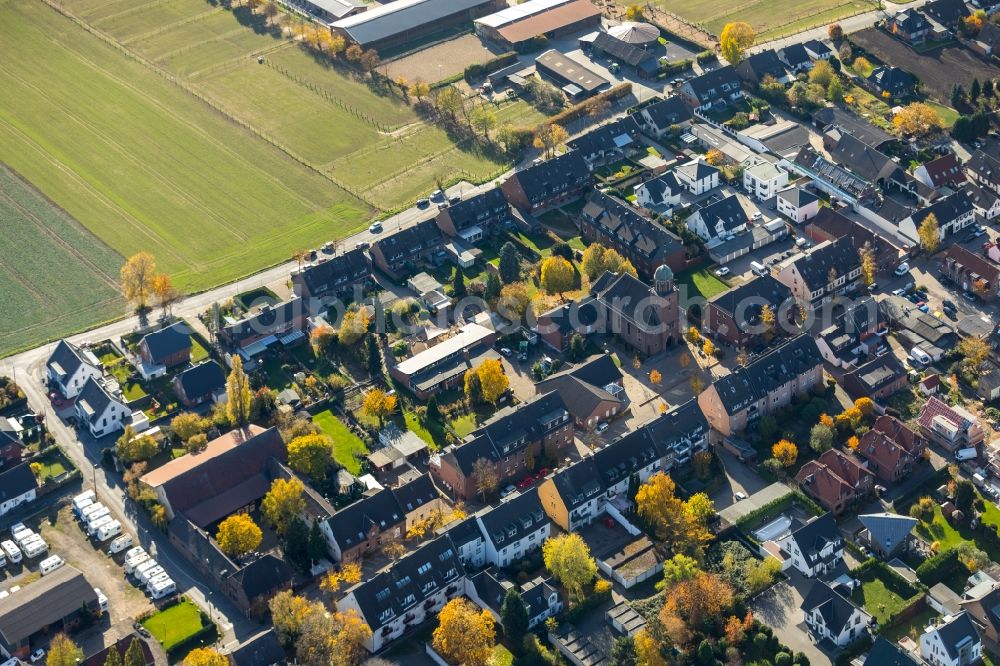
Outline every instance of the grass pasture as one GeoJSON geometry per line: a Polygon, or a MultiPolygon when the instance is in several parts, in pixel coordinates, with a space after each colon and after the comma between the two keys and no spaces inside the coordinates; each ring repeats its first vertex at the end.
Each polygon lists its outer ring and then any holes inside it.
{"type": "Polygon", "coordinates": [[[120,256],[46,199],[36,190],[0,164],[0,247],[6,249],[0,257],[0,356],[19,348],[43,342],[51,336],[53,330],[74,331],[124,312],[124,301],[118,294],[116,284],[122,260],[120,256]]]}
{"type": "Polygon", "coordinates": [[[770,0],[753,0],[736,3],[710,3],[699,0],[655,0],[655,4],[691,22],[702,26],[717,37],[726,23],[737,21],[747,21],[757,30],[759,42],[765,41],[838,20],[871,9],[870,3],[859,0],[804,0],[794,3],[783,3],[770,0]]]}

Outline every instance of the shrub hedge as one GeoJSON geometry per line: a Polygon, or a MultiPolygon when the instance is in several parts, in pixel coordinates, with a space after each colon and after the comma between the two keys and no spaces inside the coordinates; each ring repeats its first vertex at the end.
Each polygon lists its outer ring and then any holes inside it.
{"type": "Polygon", "coordinates": [[[930,587],[942,581],[958,566],[957,550],[952,549],[935,555],[921,563],[915,571],[918,578],[924,585],[930,587]]]}
{"type": "Polygon", "coordinates": [[[509,51],[501,54],[482,63],[474,63],[467,66],[464,71],[463,75],[466,81],[470,82],[504,68],[517,60],[518,56],[517,52],[513,51],[509,51]]]}

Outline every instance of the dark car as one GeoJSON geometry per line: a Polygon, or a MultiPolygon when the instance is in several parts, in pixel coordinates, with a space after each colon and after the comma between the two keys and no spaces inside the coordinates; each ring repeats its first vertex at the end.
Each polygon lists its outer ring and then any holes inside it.
{"type": "Polygon", "coordinates": [[[970,292],[963,292],[962,297],[966,300],[970,302],[975,302],[978,300],[976,295],[970,292]]]}
{"type": "Polygon", "coordinates": [[[421,209],[426,208],[430,205],[429,199],[425,198],[417,199],[416,206],[421,209]]]}
{"type": "Polygon", "coordinates": [[[942,307],[946,310],[957,310],[956,304],[947,298],[942,301],[942,307]]]}

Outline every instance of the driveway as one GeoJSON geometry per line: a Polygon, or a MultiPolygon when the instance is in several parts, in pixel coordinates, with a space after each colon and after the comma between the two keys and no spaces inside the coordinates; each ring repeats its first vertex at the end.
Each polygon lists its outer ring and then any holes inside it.
{"type": "Polygon", "coordinates": [[[724,484],[712,494],[712,499],[717,510],[732,505],[736,501],[734,496],[737,491],[749,496],[761,490],[768,485],[758,476],[756,472],[723,447],[717,445],[715,449],[718,460],[724,471],[726,480],[724,484]]]}
{"type": "Polygon", "coordinates": [[[773,629],[776,636],[794,652],[804,652],[812,665],[825,666],[832,664],[831,655],[815,644],[804,622],[804,616],[800,606],[805,596],[815,582],[802,576],[798,572],[789,570],[789,580],[780,582],[752,602],[751,609],[755,618],[773,629]]]}

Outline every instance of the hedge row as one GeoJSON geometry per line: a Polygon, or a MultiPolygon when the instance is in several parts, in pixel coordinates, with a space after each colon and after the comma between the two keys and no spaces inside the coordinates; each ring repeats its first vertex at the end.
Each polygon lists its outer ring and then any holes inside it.
{"type": "Polygon", "coordinates": [[[609,588],[606,592],[598,593],[591,591],[584,600],[580,601],[577,605],[568,610],[561,619],[563,622],[574,623],[593,609],[611,598],[611,591],[609,588]]]}
{"type": "Polygon", "coordinates": [[[821,515],[825,512],[818,504],[799,491],[793,490],[787,494],[772,501],[762,506],[739,519],[736,523],[736,527],[742,529],[746,526],[770,514],[782,511],[790,506],[794,503],[798,503],[815,515],[821,515]]]}
{"type": "Polygon", "coordinates": [[[632,94],[632,87],[631,83],[620,83],[612,88],[571,107],[547,119],[545,124],[558,124],[563,126],[589,114],[590,110],[601,100],[605,100],[613,103],[614,101],[632,94]]]}
{"type": "Polygon", "coordinates": [[[941,582],[958,566],[957,551],[952,549],[933,556],[922,562],[915,571],[918,578],[923,584],[929,587],[941,582]]]}
{"type": "Polygon", "coordinates": [[[660,72],[668,76],[677,73],[688,70],[692,67],[693,60],[689,59],[681,59],[683,60],[670,61],[660,65],[660,72]]]}
{"type": "Polygon", "coordinates": [[[921,592],[921,588],[905,578],[901,574],[878,559],[871,557],[850,572],[853,577],[860,577],[866,572],[873,569],[877,571],[877,575],[882,578],[883,582],[888,585],[890,582],[893,587],[892,591],[898,594],[905,599],[908,600],[921,592]]]}
{"type": "Polygon", "coordinates": [[[467,66],[464,71],[464,77],[466,81],[471,81],[487,75],[504,68],[517,60],[518,54],[514,51],[509,51],[490,59],[483,63],[474,63],[467,66]]]}

